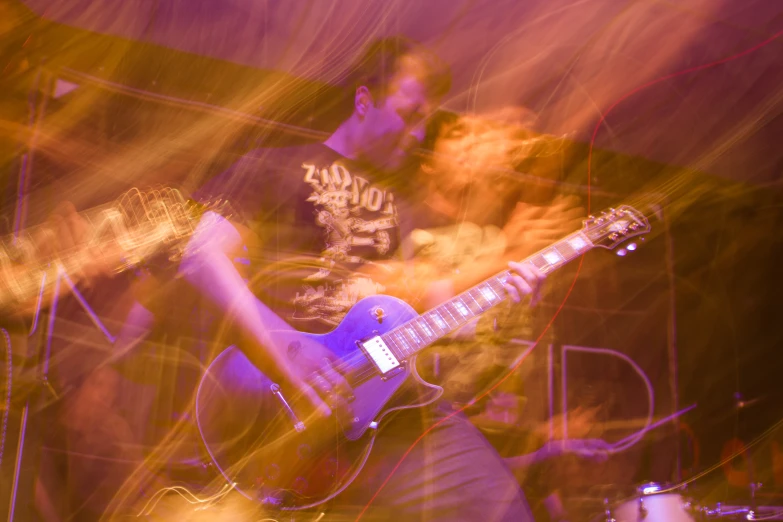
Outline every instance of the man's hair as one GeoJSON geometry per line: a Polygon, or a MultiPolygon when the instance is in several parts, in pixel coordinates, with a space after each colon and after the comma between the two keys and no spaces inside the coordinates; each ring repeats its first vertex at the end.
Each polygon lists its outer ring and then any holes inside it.
{"type": "Polygon", "coordinates": [[[451,74],[448,66],[432,52],[417,42],[401,36],[381,38],[371,43],[352,65],[344,81],[347,96],[352,100],[357,88],[364,85],[370,91],[376,103],[385,97],[398,74],[410,73],[416,76],[424,85],[430,97],[439,98],[445,95],[451,87],[451,74]]]}

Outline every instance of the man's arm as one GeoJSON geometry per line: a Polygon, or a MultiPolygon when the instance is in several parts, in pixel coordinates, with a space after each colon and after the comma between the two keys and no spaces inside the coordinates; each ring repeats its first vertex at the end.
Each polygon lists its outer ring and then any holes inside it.
{"type": "Polygon", "coordinates": [[[480,260],[463,267],[452,273],[443,273],[436,264],[426,259],[415,259],[411,261],[400,261],[371,266],[367,271],[372,278],[385,286],[384,293],[404,300],[420,312],[430,309],[504,270],[511,270],[512,276],[505,288],[513,301],[520,302],[524,296],[531,295],[531,304],[535,304],[539,298],[539,291],[544,275],[534,267],[517,262],[522,258],[516,257],[512,252],[486,260],[480,260]]]}
{"type": "MultiPolygon", "coordinates": [[[[548,205],[542,207],[519,202],[503,229],[507,248],[500,254],[488,255],[471,263],[460,266],[458,271],[444,274],[437,264],[425,258],[418,258],[373,270],[373,276],[387,287],[386,292],[404,300],[421,312],[429,309],[506,269],[510,269],[529,283],[531,278],[534,284],[527,287],[517,284],[519,280],[512,280],[509,290],[511,298],[516,301],[514,290],[523,295],[537,289],[538,270],[531,269],[520,273],[517,262],[579,229],[584,212],[577,199],[572,197],[558,196],[548,205]]],[[[404,257],[412,257],[412,253],[404,251],[409,246],[405,241],[403,247],[404,257]]],[[[539,297],[535,291],[531,301],[534,305],[539,297]]]]}
{"type": "Polygon", "coordinates": [[[535,464],[541,463],[560,456],[568,454],[573,454],[585,458],[601,461],[607,460],[611,446],[601,439],[567,439],[565,440],[555,440],[547,442],[544,446],[530,453],[512,457],[505,458],[506,463],[512,470],[523,469],[535,464]]]}
{"type": "Polygon", "coordinates": [[[314,372],[325,379],[318,379],[318,392],[325,396],[331,396],[333,390],[343,397],[351,395],[350,388],[345,380],[324,360],[329,355],[327,351],[290,326],[262,302],[252,293],[232,262],[230,255],[241,247],[243,240],[238,228],[221,216],[208,211],[198,226],[186,249],[186,253],[180,266],[180,273],[192,286],[221,310],[243,338],[243,351],[250,361],[271,379],[284,385],[288,385],[305,394],[312,404],[322,412],[327,414],[331,411],[305,379],[314,372]],[[295,342],[306,350],[296,350],[296,360],[291,357],[295,354],[289,348],[295,342]]]}

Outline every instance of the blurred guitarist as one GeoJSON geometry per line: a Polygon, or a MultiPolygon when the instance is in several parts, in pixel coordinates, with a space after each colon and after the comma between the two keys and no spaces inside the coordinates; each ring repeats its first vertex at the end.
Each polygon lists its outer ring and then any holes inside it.
{"type": "MultiPolygon", "coordinates": [[[[231,321],[232,328],[243,336],[243,351],[254,364],[290,392],[303,392],[320,415],[347,415],[351,393],[330,352],[300,336],[298,332],[328,332],[336,326],[355,302],[368,295],[392,293],[421,308],[425,295],[452,295],[480,280],[447,281],[447,294],[440,283],[412,277],[397,285],[406,272],[394,259],[401,248],[401,234],[412,228],[410,202],[405,199],[413,173],[408,169],[411,152],[423,142],[426,121],[450,86],[449,75],[444,65],[426,49],[398,37],[375,42],[356,62],[345,79],[351,113],[323,143],[302,147],[253,151],[201,190],[200,195],[222,194],[231,201],[253,233],[214,214],[205,215],[205,233],[196,232],[180,271],[185,280],[231,321]],[[259,238],[258,254],[264,259],[251,290],[242,275],[241,246],[250,234],[259,238]]],[[[414,447],[384,487],[380,488],[387,475],[363,473],[337,501],[340,506],[361,508],[377,493],[366,520],[385,519],[392,514],[406,520],[472,521],[477,520],[531,521],[530,511],[522,493],[504,461],[465,417],[457,416],[443,422],[414,447]]],[[[402,414],[379,433],[368,469],[378,462],[399,461],[422,432],[451,412],[438,406],[402,414]]],[[[512,276],[506,289],[513,302],[538,292],[543,276],[528,266],[511,263],[512,276]]]]}

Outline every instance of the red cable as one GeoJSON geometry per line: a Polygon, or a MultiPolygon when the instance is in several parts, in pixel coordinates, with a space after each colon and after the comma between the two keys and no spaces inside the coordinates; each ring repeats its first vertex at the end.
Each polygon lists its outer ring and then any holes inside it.
{"type": "MultiPolygon", "coordinates": [[[[609,113],[624,100],[642,90],[669,79],[712,67],[740,58],[767,45],[783,35],[782,30],[761,43],[744,51],[720,60],[687,69],[670,74],[649,82],[628,92],[614,103],[602,114],[594,129],[589,145],[587,169],[587,212],[590,213],[591,193],[591,166],[592,154],[596,137],[599,129],[609,113]]],[[[584,254],[580,259],[574,278],[564,298],[548,323],[526,355],[522,357],[506,376],[476,399],[480,400],[487,396],[510,377],[524,361],[551,327],[554,321],[562,310],[574,287],[580,273],[584,258],[584,254]]],[[[442,423],[465,410],[470,405],[466,405],[432,425],[419,436],[406,451],[381,485],[376,491],[356,518],[358,522],[368,509],[398,469],[404,460],[414,448],[425,436],[442,423]]]]}

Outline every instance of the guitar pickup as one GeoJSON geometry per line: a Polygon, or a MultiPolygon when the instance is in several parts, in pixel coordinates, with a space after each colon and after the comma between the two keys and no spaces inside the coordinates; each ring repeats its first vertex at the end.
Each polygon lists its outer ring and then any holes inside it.
{"type": "Polygon", "coordinates": [[[385,375],[391,371],[402,366],[401,362],[397,359],[380,336],[375,336],[364,341],[357,341],[357,345],[368,357],[373,363],[381,374],[385,375]]]}

